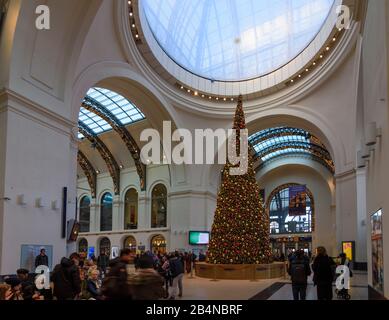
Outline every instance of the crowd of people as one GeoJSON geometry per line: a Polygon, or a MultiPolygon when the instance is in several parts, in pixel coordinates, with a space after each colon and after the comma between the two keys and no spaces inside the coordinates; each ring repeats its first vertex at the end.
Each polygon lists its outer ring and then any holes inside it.
{"type": "MultiPolygon", "coordinates": [[[[183,296],[183,277],[185,273],[193,274],[194,265],[196,261],[206,261],[206,255],[201,251],[198,258],[193,252],[174,252],[167,254],[145,252],[134,256],[131,250],[127,248],[121,250],[119,258],[111,259],[104,251],[97,259],[93,256],[88,259],[85,254],[74,253],[61,259],[60,263],[55,266],[50,276],[50,287],[46,288],[38,284],[43,278],[36,274],[31,274],[25,269],[17,269],[17,276],[10,276],[3,279],[4,283],[0,283],[0,300],[120,300],[125,299],[138,300],[175,299],[183,296]]],[[[36,266],[48,266],[48,259],[43,248],[35,261],[36,266]]]]}
{"type": "MultiPolygon", "coordinates": [[[[38,285],[43,278],[36,274],[31,274],[25,269],[18,269],[15,276],[5,277],[4,283],[0,283],[0,300],[120,300],[125,299],[138,300],[175,299],[183,296],[183,278],[185,273],[192,275],[196,261],[205,262],[207,257],[201,250],[198,257],[192,252],[181,253],[176,251],[168,254],[145,252],[134,256],[129,248],[121,250],[119,258],[111,259],[104,251],[97,259],[93,256],[88,259],[85,254],[74,253],[68,257],[63,257],[50,274],[50,286],[38,285]]],[[[291,279],[294,300],[305,300],[308,281],[308,277],[313,273],[313,282],[317,289],[317,299],[322,300],[331,300],[333,296],[333,283],[336,277],[335,270],[337,265],[334,260],[328,256],[325,247],[317,247],[316,256],[312,257],[299,250],[289,254],[287,258],[287,269],[291,279]]],[[[43,248],[35,261],[35,266],[48,266],[48,259],[43,248]]],[[[338,264],[349,266],[349,262],[345,254],[341,253],[338,258],[338,264]]],[[[339,293],[348,295],[347,288],[339,293]]],[[[278,261],[285,258],[281,255],[278,261]]]]}

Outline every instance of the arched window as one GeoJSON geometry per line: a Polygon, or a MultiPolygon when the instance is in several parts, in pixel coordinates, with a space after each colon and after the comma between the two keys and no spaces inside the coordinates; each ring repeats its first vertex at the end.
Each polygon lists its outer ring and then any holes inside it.
{"type": "Polygon", "coordinates": [[[278,187],[274,190],[269,197],[267,208],[270,220],[270,234],[288,234],[309,233],[313,231],[314,224],[313,221],[313,216],[314,208],[312,195],[310,191],[306,188],[305,205],[305,214],[298,215],[290,214],[289,209],[289,195],[290,187],[295,186],[295,184],[289,184],[278,187]]]}
{"type": "Polygon", "coordinates": [[[90,230],[90,198],[87,196],[85,196],[81,199],[80,204],[79,218],[80,228],[79,232],[89,232],[90,230]]]}
{"type": "Polygon", "coordinates": [[[152,253],[158,253],[165,254],[166,252],[166,241],[163,235],[155,235],[151,240],[151,249],[152,253]]]}
{"type": "Polygon", "coordinates": [[[136,255],[136,250],[137,246],[136,239],[132,236],[128,236],[124,241],[124,248],[127,248],[131,250],[131,254],[136,255]]]}
{"type": "Polygon", "coordinates": [[[167,189],[163,184],[159,184],[154,187],[152,191],[151,226],[153,228],[159,228],[167,226],[167,189]]]}
{"type": "Polygon", "coordinates": [[[109,258],[110,255],[111,247],[111,243],[109,239],[110,238],[105,237],[101,239],[99,245],[99,254],[105,253],[109,258]]]}
{"type": "Polygon", "coordinates": [[[124,220],[124,229],[136,229],[137,227],[138,213],[138,194],[137,190],[132,188],[127,191],[125,195],[125,199],[124,220]]]}
{"type": "Polygon", "coordinates": [[[101,203],[100,227],[100,231],[111,231],[112,229],[112,204],[113,200],[112,195],[111,193],[105,193],[102,198],[101,203]]]}
{"type": "Polygon", "coordinates": [[[87,253],[88,249],[88,242],[85,238],[81,238],[79,241],[78,246],[78,252],[81,253],[87,253]]]}

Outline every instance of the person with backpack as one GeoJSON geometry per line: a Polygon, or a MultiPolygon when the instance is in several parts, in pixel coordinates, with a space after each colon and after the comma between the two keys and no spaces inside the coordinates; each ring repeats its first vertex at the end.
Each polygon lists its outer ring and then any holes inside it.
{"type": "Polygon", "coordinates": [[[169,259],[169,268],[171,276],[173,280],[172,283],[170,297],[167,299],[174,300],[177,294],[177,287],[179,292],[178,296],[182,298],[183,292],[183,284],[182,280],[184,275],[184,264],[183,260],[178,252],[174,252],[176,253],[169,259]]]}
{"type": "Polygon", "coordinates": [[[315,286],[317,286],[317,296],[318,300],[332,300],[333,294],[332,284],[334,280],[335,274],[335,269],[336,265],[333,259],[327,255],[326,249],[323,247],[318,247],[316,250],[316,256],[312,265],[312,269],[314,273],[313,281],[315,286]]]}
{"type": "Polygon", "coordinates": [[[289,264],[288,273],[291,277],[292,284],[292,288],[294,300],[306,300],[307,278],[311,274],[311,270],[309,265],[309,261],[304,255],[304,251],[300,250],[296,252],[294,259],[291,260],[289,264]]]}

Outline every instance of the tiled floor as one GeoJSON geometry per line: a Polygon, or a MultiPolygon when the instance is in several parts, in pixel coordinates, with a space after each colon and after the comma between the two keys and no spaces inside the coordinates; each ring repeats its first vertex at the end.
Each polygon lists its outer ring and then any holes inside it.
{"type": "Polygon", "coordinates": [[[184,295],[181,299],[186,300],[247,300],[276,282],[280,281],[281,279],[255,281],[227,280],[222,280],[214,281],[207,279],[196,277],[192,279],[185,275],[183,286],[184,284],[184,295]]]}
{"type": "MultiPolygon", "coordinates": [[[[285,282],[286,284],[279,289],[272,295],[270,296],[269,300],[293,300],[291,285],[289,280],[285,279],[278,279],[253,281],[225,280],[214,281],[207,279],[197,277],[191,278],[186,275],[184,279],[184,296],[180,299],[187,300],[245,300],[249,299],[278,282],[285,282]]],[[[353,300],[366,300],[368,296],[367,285],[367,277],[365,273],[354,273],[354,276],[351,280],[351,285],[350,294],[353,300]]],[[[310,279],[307,291],[307,300],[316,300],[316,290],[310,279]]],[[[334,293],[334,298],[336,301],[336,296],[334,293]]]]}

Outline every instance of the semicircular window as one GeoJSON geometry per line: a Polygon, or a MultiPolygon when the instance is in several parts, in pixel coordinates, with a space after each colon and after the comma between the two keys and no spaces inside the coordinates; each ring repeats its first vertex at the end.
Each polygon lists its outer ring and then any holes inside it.
{"type": "Polygon", "coordinates": [[[159,45],[171,59],[186,70],[204,78],[222,81],[239,81],[251,79],[272,72],[291,61],[303,51],[318,34],[330,13],[335,0],[276,0],[272,1],[258,0],[201,0],[197,1],[189,0],[141,0],[141,5],[149,27],[155,39],[159,45]]]}
{"type": "MultiPolygon", "coordinates": [[[[136,122],[146,118],[143,114],[136,106],[123,96],[113,91],[104,88],[94,87],[88,90],[87,94],[83,100],[79,115],[79,122],[81,122],[89,128],[95,134],[100,134],[112,129],[112,124],[121,126],[136,122]]],[[[84,137],[80,132],[77,137],[81,139],[84,137]]]]}
{"type": "Polygon", "coordinates": [[[296,156],[308,158],[318,162],[325,166],[332,174],[335,171],[334,164],[330,154],[323,143],[315,136],[308,132],[302,129],[289,127],[276,127],[260,131],[254,134],[249,137],[249,142],[254,151],[254,157],[255,169],[259,170],[270,162],[281,157],[296,156]]]}

